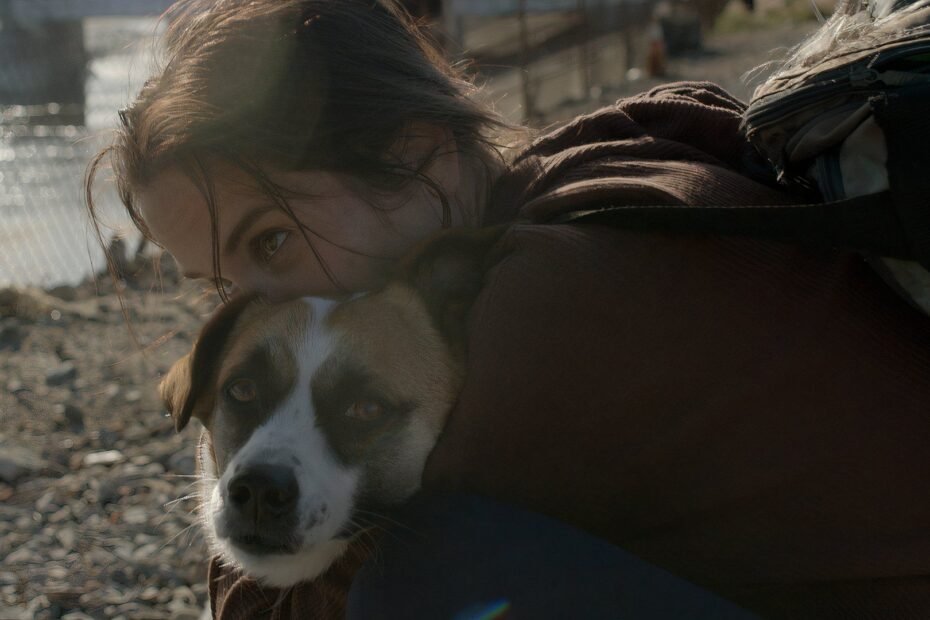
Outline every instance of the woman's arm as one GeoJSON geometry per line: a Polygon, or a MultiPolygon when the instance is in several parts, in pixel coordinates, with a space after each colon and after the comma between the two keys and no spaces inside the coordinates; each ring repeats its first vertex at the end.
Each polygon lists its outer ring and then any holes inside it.
{"type": "Polygon", "coordinates": [[[845,613],[864,612],[849,581],[891,594],[891,610],[930,594],[930,580],[910,592],[899,575],[930,575],[930,536],[922,526],[930,517],[930,496],[923,491],[930,460],[926,445],[930,432],[930,322],[895,297],[858,256],[748,240],[632,233],[597,227],[525,225],[511,231],[511,255],[493,269],[472,312],[466,385],[427,466],[425,481],[428,490],[459,490],[497,497],[577,525],[671,571],[769,614],[805,617],[823,603],[845,613]]]}

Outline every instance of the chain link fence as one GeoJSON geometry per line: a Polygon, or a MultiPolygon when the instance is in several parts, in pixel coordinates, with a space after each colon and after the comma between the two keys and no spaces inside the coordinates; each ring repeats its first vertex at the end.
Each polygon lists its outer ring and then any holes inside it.
{"type": "MultiPolygon", "coordinates": [[[[73,284],[104,268],[103,255],[86,215],[82,184],[89,159],[109,141],[108,131],[117,121],[117,111],[137,92],[152,66],[156,18],[93,18],[82,21],[86,66],[84,106],[78,103],[5,103],[0,114],[0,286],[37,286],[45,288],[65,284],[73,284]]],[[[22,86],[31,68],[42,71],[41,62],[56,62],[25,46],[11,43],[15,37],[11,24],[0,24],[0,93],[7,87],[7,99],[17,99],[8,93],[13,87],[22,86]]],[[[100,210],[109,229],[105,234],[133,234],[105,174],[98,185],[100,210]]],[[[57,62],[74,65],[75,58],[58,58],[57,62]]]]}

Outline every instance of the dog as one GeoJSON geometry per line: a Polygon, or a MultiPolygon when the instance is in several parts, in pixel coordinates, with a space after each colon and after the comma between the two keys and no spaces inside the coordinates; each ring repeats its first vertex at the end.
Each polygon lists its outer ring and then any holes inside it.
{"type": "Polygon", "coordinates": [[[252,296],[233,300],[207,321],[190,353],[174,364],[160,384],[161,397],[179,432],[195,417],[203,426],[197,456],[201,488],[199,512],[211,549],[252,577],[272,587],[287,587],[319,576],[345,552],[351,540],[365,531],[369,508],[400,504],[418,490],[426,461],[462,386],[466,313],[481,288],[487,267],[500,259],[491,252],[501,237],[500,228],[448,232],[416,249],[381,289],[342,301],[308,298],[272,305],[252,296]]]}

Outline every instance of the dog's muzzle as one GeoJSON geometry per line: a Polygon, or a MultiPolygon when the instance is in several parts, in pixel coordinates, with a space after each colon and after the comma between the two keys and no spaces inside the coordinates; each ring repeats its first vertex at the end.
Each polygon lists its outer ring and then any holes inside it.
{"type": "Polygon", "coordinates": [[[225,508],[217,517],[217,532],[221,538],[228,538],[233,545],[250,554],[259,555],[278,553],[295,553],[300,547],[301,542],[295,532],[298,521],[297,508],[300,489],[292,469],[278,465],[253,465],[244,469],[231,478],[223,491],[225,508]]]}

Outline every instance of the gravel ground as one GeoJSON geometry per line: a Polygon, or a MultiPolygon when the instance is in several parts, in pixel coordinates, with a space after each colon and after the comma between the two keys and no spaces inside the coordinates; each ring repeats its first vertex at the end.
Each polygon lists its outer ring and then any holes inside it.
{"type": "MultiPolygon", "coordinates": [[[[205,600],[206,549],[193,512],[192,488],[194,429],[176,435],[155,394],[155,384],[173,361],[188,350],[193,336],[216,300],[187,284],[179,283],[169,261],[164,261],[161,282],[149,265],[127,264],[123,299],[135,336],[129,334],[114,286],[106,276],[79,286],[48,290],[0,289],[0,614],[0,619],[55,618],[196,619],[205,600]]],[[[786,26],[771,31],[742,33],[707,40],[707,52],[669,62],[669,79],[714,79],[739,90],[739,75],[770,57],[770,50],[795,43],[809,27],[786,26]]],[[[552,118],[563,118],[596,105],[588,101],[561,108],[552,118]]],[[[642,90],[654,84],[645,80],[628,88],[642,90]]],[[[611,98],[627,93],[613,90],[604,94],[611,98]]]]}
{"type": "Polygon", "coordinates": [[[193,499],[180,499],[192,494],[194,429],[177,436],[153,389],[173,360],[185,353],[212,301],[189,286],[180,288],[170,271],[159,288],[150,265],[128,281],[122,296],[139,344],[134,342],[109,279],[48,291],[7,289],[0,291],[0,501],[0,618],[78,618],[197,619],[205,598],[205,547],[193,514],[193,499]]]}

